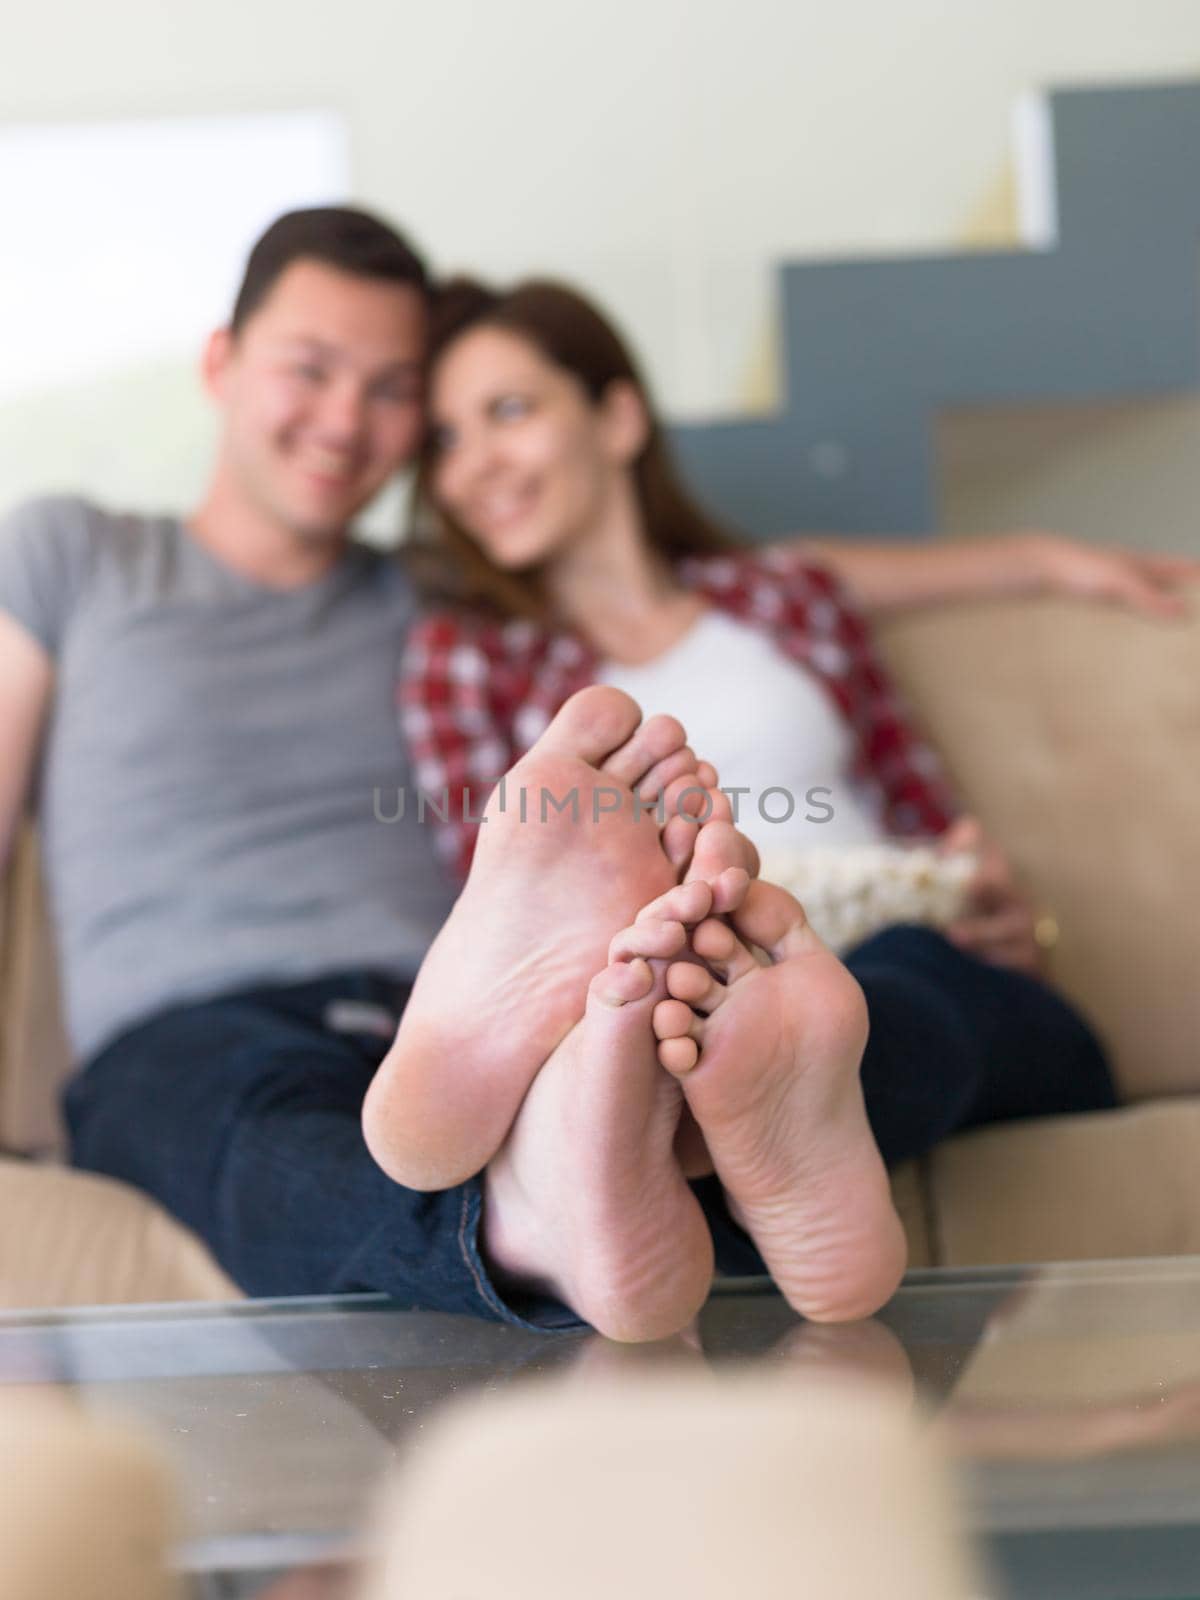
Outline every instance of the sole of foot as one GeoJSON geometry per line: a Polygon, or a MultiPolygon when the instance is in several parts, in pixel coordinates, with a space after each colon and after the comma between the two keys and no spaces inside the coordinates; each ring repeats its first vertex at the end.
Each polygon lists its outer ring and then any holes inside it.
{"type": "Polygon", "coordinates": [[[511,1133],[484,1177],[483,1251],[501,1289],[507,1283],[536,1288],[561,1300],[609,1339],[632,1343],[670,1338],[690,1324],[709,1293],[714,1265],[706,1219],[675,1158],[673,1146],[683,1100],[679,1084],[661,1068],[651,1018],[666,994],[664,957],[682,950],[686,937],[681,917],[703,916],[712,903],[708,886],[696,883],[674,889],[613,940],[609,963],[589,985],[585,1015],[537,1075],[511,1133]]]}
{"type": "Polygon", "coordinates": [[[448,1188],[481,1171],[502,1143],[537,1072],[583,1014],[590,980],[603,963],[612,930],[629,922],[640,906],[675,883],[697,837],[686,808],[702,806],[704,770],[687,746],[683,728],[669,716],[643,720],[635,702],[615,688],[595,687],[573,696],[488,802],[469,881],[423,962],[392,1048],[377,1072],[364,1104],[363,1129],[371,1154],[395,1181],[419,1190],[448,1188]]]}
{"type": "Polygon", "coordinates": [[[697,960],[671,962],[666,978],[669,997],[654,1009],[661,1064],[680,1081],[736,1221],[751,1235],[778,1287],[794,1308],[813,1321],[845,1321],[869,1316],[891,1297],[903,1274],[907,1243],[891,1199],[888,1176],[867,1122],[859,1074],[868,1028],[865,1000],[853,977],[808,926],[799,902],[776,886],[751,881],[724,919],[708,917],[690,930],[690,951],[697,960]]]}

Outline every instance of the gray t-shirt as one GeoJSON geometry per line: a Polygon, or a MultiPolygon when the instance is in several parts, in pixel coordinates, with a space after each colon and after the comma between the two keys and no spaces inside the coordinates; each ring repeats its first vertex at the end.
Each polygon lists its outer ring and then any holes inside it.
{"type": "Polygon", "coordinates": [[[396,660],[414,607],[411,591],[397,563],[356,546],[318,583],[290,593],[264,589],[220,564],[172,517],[113,516],[76,498],[56,498],[27,503],[0,523],[0,606],[33,634],[56,660],[56,692],[38,779],[38,810],[74,1047],[83,1059],[132,1023],[172,1004],[263,983],[296,981],[357,966],[411,975],[449,908],[451,894],[418,818],[394,709],[396,660]]]}

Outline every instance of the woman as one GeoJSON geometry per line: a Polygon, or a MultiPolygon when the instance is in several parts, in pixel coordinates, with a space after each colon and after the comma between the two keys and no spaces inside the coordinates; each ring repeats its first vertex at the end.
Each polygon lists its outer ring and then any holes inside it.
{"type": "Polygon", "coordinates": [[[643,382],[615,331],[588,302],[562,286],[533,282],[503,294],[463,280],[445,290],[434,329],[430,373],[431,430],[419,480],[423,520],[413,553],[430,593],[450,602],[419,623],[405,658],[400,699],[423,790],[462,798],[447,825],[444,848],[465,873],[481,799],[574,691],[595,680],[617,684],[646,707],[679,716],[697,748],[746,799],[738,820],[768,858],[785,828],[791,845],[863,845],[898,836],[935,836],[945,849],[968,845],[980,854],[967,911],[947,938],[922,927],[890,927],[849,952],[845,960],[866,993],[872,1032],[861,1072],[872,1128],[889,1164],[919,1153],[959,1128],[1013,1116],[1105,1108],[1116,1103],[1103,1053],[1083,1021],[1038,979],[1033,916],[1003,856],[956,807],[933,752],[909,724],[857,611],[834,573],[801,546],[766,552],[745,547],[701,512],[678,482],[643,382]],[[787,824],[771,821],[791,796],[787,824]]]}

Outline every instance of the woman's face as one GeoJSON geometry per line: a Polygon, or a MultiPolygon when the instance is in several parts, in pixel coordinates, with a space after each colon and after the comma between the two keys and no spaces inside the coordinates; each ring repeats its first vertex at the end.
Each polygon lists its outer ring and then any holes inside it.
{"type": "Polygon", "coordinates": [[[431,485],[436,502],[502,569],[519,570],[546,563],[603,526],[617,484],[628,469],[631,434],[619,400],[593,403],[578,379],[555,365],[520,334],[482,325],[455,339],[435,365],[429,388],[434,463],[431,485]]]}

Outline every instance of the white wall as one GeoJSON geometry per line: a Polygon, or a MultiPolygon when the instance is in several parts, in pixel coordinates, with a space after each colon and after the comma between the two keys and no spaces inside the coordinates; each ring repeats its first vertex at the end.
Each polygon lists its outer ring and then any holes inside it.
{"type": "MultiPolygon", "coordinates": [[[[0,60],[0,120],[10,122],[319,107],[340,111],[349,122],[355,193],[405,223],[443,267],[467,266],[504,277],[535,269],[582,279],[616,310],[640,345],[667,407],[677,416],[709,415],[769,399],[770,267],[782,257],[935,248],[1004,238],[1011,219],[1005,191],[1012,107],[1025,89],[1059,84],[1188,76],[1200,72],[1200,7],[1190,0],[845,0],[836,5],[780,0],[536,0],[424,1],[314,0],[74,0],[73,8],[24,7],[19,28],[6,26],[0,60]]],[[[95,487],[140,500],[188,495],[204,456],[202,414],[178,369],[161,377],[162,407],[144,459],[105,470],[95,433],[85,453],[95,487]],[[160,455],[171,428],[189,441],[160,455]]],[[[73,471],[71,431],[50,416],[0,417],[0,497],[73,471]]],[[[79,397],[95,428],[131,429],[147,395],[145,374],[119,395],[79,397]]]]}

